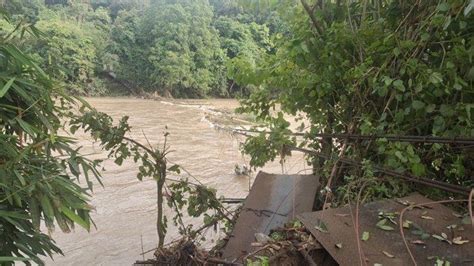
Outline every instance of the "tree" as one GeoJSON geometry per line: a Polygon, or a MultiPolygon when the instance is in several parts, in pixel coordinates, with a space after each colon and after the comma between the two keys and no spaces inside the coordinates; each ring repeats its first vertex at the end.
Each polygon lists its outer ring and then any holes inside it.
{"type": "Polygon", "coordinates": [[[108,40],[110,19],[106,11],[102,9],[91,10],[86,4],[75,4],[70,6],[62,7],[57,10],[44,10],[40,15],[40,19],[36,26],[44,33],[44,38],[30,40],[31,50],[35,53],[43,68],[50,73],[51,77],[64,84],[67,90],[73,94],[92,95],[96,95],[104,93],[104,86],[98,81],[97,76],[104,68],[114,63],[111,56],[105,50],[108,40]]]}
{"type": "MultiPolygon", "coordinates": [[[[31,261],[41,265],[42,261],[39,257],[61,252],[50,237],[39,230],[41,221],[43,220],[48,230],[53,230],[56,223],[65,233],[77,225],[89,230],[91,222],[89,214],[91,210],[87,190],[92,189],[92,183],[88,175],[99,177],[97,169],[98,161],[90,161],[80,155],[79,149],[73,146],[74,139],[60,135],[61,130],[64,130],[62,122],[72,116],[71,109],[75,104],[74,100],[55,87],[53,82],[31,57],[27,55],[17,47],[19,32],[28,32],[35,35],[38,30],[22,22],[10,33],[2,32],[0,38],[0,142],[1,148],[0,153],[0,261],[8,265],[19,259],[29,265],[31,261]],[[76,183],[81,173],[85,176],[87,188],[76,183]]],[[[1,12],[2,16],[9,21],[1,12]]]]}
{"type": "Polygon", "coordinates": [[[240,90],[240,94],[243,95],[249,93],[246,91],[251,90],[252,86],[240,86],[236,85],[234,80],[238,79],[241,74],[247,75],[252,71],[249,69],[256,67],[256,63],[261,59],[261,55],[269,51],[272,46],[269,36],[268,28],[264,25],[259,25],[253,22],[251,23],[242,23],[235,19],[227,17],[219,17],[214,22],[215,28],[219,31],[221,47],[226,53],[226,60],[227,76],[231,84],[228,90],[232,94],[240,90]]]}
{"type": "MultiPolygon", "coordinates": [[[[380,165],[416,176],[422,176],[466,186],[472,186],[472,154],[461,152],[446,145],[423,145],[400,142],[375,141],[350,143],[346,140],[326,138],[322,141],[315,137],[314,133],[375,134],[433,136],[474,136],[472,103],[473,97],[472,38],[472,22],[474,18],[465,1],[454,0],[437,2],[423,1],[365,1],[361,2],[345,1],[314,1],[310,3],[303,1],[285,1],[284,8],[290,12],[281,13],[290,31],[276,34],[275,52],[264,54],[264,59],[251,70],[237,66],[243,74],[237,78],[240,84],[250,84],[261,88],[245,101],[243,110],[256,113],[261,119],[270,123],[277,132],[269,137],[286,145],[290,138],[278,138],[287,130],[286,121],[271,116],[270,110],[280,103],[283,112],[295,115],[303,112],[309,120],[308,130],[302,145],[307,145],[335,160],[312,160],[313,166],[322,168],[325,179],[337,174],[330,186],[345,185],[355,178],[363,175],[363,169],[337,170],[337,157],[341,156],[380,165]]],[[[248,140],[245,150],[261,160],[254,161],[257,166],[275,158],[277,153],[268,153],[268,136],[262,135],[248,140]]],[[[371,187],[371,195],[380,196],[400,188],[400,183],[393,180],[378,187],[371,187]]],[[[340,196],[346,192],[347,186],[342,187],[340,196]]],[[[281,145],[275,145],[275,150],[281,149],[281,145]]]]}
{"type": "Polygon", "coordinates": [[[149,29],[148,33],[153,43],[148,56],[149,62],[154,66],[154,70],[150,77],[154,85],[177,96],[203,96],[213,90],[217,92],[222,91],[224,83],[223,66],[223,54],[219,47],[219,40],[216,32],[211,26],[212,10],[207,1],[173,1],[155,4],[145,15],[144,28],[149,29]]]}

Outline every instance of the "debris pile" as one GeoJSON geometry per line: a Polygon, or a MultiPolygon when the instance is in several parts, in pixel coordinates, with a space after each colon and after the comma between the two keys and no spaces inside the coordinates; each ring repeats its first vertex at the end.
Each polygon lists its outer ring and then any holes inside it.
{"type": "Polygon", "coordinates": [[[179,265],[209,265],[228,264],[227,262],[219,258],[214,257],[208,252],[204,250],[199,248],[195,245],[193,240],[185,237],[173,243],[167,247],[160,248],[155,251],[154,255],[154,259],[143,261],[137,261],[133,266],[145,266],[154,265],[158,266],[179,265]]]}
{"type": "Polygon", "coordinates": [[[197,248],[192,239],[184,238],[173,245],[155,252],[155,259],[139,263],[135,265],[330,265],[434,265],[474,265],[474,230],[469,214],[458,214],[442,203],[464,203],[468,200],[455,200],[433,201],[416,193],[400,199],[389,199],[363,204],[349,205],[312,212],[313,197],[320,185],[316,176],[284,175],[272,175],[260,172],[238,215],[232,232],[226,243],[222,248],[211,253],[197,248]]]}
{"type": "Polygon", "coordinates": [[[283,227],[271,230],[270,236],[263,237],[257,233],[255,237],[257,241],[250,244],[257,249],[250,254],[246,255],[243,259],[244,264],[251,264],[255,262],[261,262],[262,264],[266,261],[272,265],[337,265],[331,257],[322,247],[300,221],[296,220],[288,223],[283,227]]]}
{"type": "Polygon", "coordinates": [[[242,259],[257,249],[251,245],[255,240],[255,236],[265,235],[269,235],[272,229],[282,227],[288,222],[294,219],[298,214],[311,211],[313,206],[314,198],[319,188],[319,180],[317,176],[311,175],[277,175],[259,172],[247,197],[237,219],[230,238],[222,252],[222,257],[230,261],[238,262],[242,263],[242,259]]]}

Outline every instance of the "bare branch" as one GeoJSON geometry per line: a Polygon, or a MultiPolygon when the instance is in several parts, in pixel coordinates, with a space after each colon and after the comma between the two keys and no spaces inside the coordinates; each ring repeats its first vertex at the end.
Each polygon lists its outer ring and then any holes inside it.
{"type": "Polygon", "coordinates": [[[304,8],[311,20],[313,26],[316,30],[319,35],[322,35],[323,31],[323,29],[321,25],[319,23],[314,15],[313,11],[314,11],[308,4],[305,0],[300,0],[300,1],[304,8]]]}

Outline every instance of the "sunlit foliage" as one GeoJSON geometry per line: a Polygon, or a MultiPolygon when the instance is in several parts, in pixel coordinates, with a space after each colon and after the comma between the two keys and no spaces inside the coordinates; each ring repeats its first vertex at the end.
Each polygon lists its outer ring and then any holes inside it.
{"type": "MultiPolygon", "coordinates": [[[[303,112],[309,120],[303,127],[309,132],[302,143],[336,159],[345,140],[321,141],[311,133],[346,133],[370,135],[377,134],[460,137],[474,137],[473,115],[474,109],[473,26],[474,15],[468,1],[450,0],[448,1],[281,1],[276,8],[290,30],[274,33],[275,52],[264,54],[265,60],[259,61],[256,67],[250,68],[245,64],[237,64],[236,69],[244,74],[236,76],[239,84],[249,84],[260,88],[246,101],[244,110],[258,114],[261,119],[274,124],[273,128],[281,128],[282,121],[271,117],[271,109],[280,104],[283,112],[294,115],[303,112]],[[303,3],[307,3],[309,9],[305,10],[303,3]]],[[[464,149],[437,144],[428,145],[380,141],[350,143],[343,152],[344,156],[361,161],[365,160],[402,172],[472,187],[473,154],[464,149]]],[[[260,160],[255,161],[257,166],[275,158],[275,154],[267,152],[268,146],[260,139],[250,139],[244,149],[260,160]]],[[[361,176],[362,169],[340,171],[336,184],[347,184],[353,175],[361,176]]],[[[326,171],[323,176],[328,178],[335,160],[329,160],[322,166],[326,171]]],[[[317,161],[312,161],[317,168],[317,161]]]]}

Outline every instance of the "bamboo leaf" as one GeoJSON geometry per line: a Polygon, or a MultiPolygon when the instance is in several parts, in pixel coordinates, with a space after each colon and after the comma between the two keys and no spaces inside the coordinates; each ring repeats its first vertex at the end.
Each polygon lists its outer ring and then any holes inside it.
{"type": "Polygon", "coordinates": [[[6,211],[0,210],[0,216],[2,217],[6,217],[6,216],[14,218],[26,220],[29,217],[25,214],[17,212],[10,211],[6,211]]]}
{"type": "Polygon", "coordinates": [[[39,230],[40,226],[40,218],[41,214],[40,214],[38,201],[33,197],[31,197],[29,206],[30,216],[31,214],[32,223],[37,230],[39,230]]]}
{"type": "Polygon", "coordinates": [[[74,212],[68,208],[64,206],[61,206],[60,208],[61,212],[65,215],[71,220],[75,223],[79,224],[80,226],[84,228],[88,231],[90,230],[90,224],[89,222],[84,220],[74,212]]]}
{"type": "Polygon", "coordinates": [[[40,201],[43,211],[47,217],[51,219],[54,217],[54,213],[53,208],[48,197],[47,196],[43,196],[40,201]]]}
{"type": "Polygon", "coordinates": [[[0,91],[0,98],[2,98],[8,91],[12,85],[15,80],[15,77],[14,77],[10,79],[3,87],[0,91]]]}
{"type": "Polygon", "coordinates": [[[10,257],[0,256],[0,262],[5,262],[22,261],[28,261],[32,259],[21,257],[10,257]]]}

